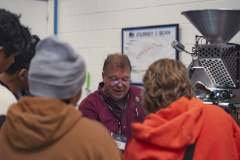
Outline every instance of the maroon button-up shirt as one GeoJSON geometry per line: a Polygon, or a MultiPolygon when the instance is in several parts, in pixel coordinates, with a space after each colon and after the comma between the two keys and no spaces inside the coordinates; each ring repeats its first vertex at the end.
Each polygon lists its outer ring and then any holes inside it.
{"type": "MultiPolygon", "coordinates": [[[[118,115],[120,118],[122,111],[122,109],[115,104],[114,101],[103,92],[102,88],[105,84],[102,82],[100,83],[99,84],[98,91],[96,91],[92,93],[84,99],[82,101],[78,109],[82,112],[84,116],[94,120],[96,120],[100,122],[111,132],[118,134],[119,132],[119,126],[118,128],[119,121],[113,114],[103,99],[103,98],[104,98],[107,102],[115,111],[118,115]],[[102,98],[98,92],[99,91],[103,97],[102,98]]],[[[121,122],[121,135],[127,137],[127,142],[129,141],[132,135],[130,123],[137,122],[142,123],[147,115],[144,112],[140,103],[142,98],[141,95],[141,88],[139,87],[134,86],[130,86],[129,91],[129,98],[127,104],[127,106],[122,119],[121,122]]]]}

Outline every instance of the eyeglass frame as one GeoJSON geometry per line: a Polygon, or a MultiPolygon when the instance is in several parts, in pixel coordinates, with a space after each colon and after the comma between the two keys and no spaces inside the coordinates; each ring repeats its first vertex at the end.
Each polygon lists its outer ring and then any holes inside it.
{"type": "Polygon", "coordinates": [[[104,74],[107,78],[112,86],[119,85],[120,83],[125,86],[125,85],[129,85],[125,83],[129,82],[129,84],[133,81],[131,80],[121,80],[123,81],[115,80],[111,80],[108,75],[104,72],[103,71],[104,74]],[[117,82],[117,83],[116,84],[116,82],[117,82]],[[124,83],[123,84],[123,82],[124,82],[124,83]],[[115,84],[112,84],[113,83],[115,84]]]}

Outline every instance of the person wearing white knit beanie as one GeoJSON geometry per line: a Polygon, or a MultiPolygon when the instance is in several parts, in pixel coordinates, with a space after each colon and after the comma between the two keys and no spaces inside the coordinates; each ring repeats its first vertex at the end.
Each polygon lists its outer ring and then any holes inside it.
{"type": "Polygon", "coordinates": [[[31,62],[28,75],[30,96],[21,98],[17,104],[13,104],[9,109],[7,115],[6,120],[2,126],[0,134],[0,159],[17,160],[53,160],[62,159],[103,160],[123,160],[122,152],[118,149],[117,145],[106,128],[98,122],[81,116],[83,114],[75,109],[75,105],[81,95],[81,90],[86,78],[86,65],[81,55],[77,53],[69,44],[61,40],[56,36],[50,36],[39,42],[36,48],[36,52],[31,62]]]}

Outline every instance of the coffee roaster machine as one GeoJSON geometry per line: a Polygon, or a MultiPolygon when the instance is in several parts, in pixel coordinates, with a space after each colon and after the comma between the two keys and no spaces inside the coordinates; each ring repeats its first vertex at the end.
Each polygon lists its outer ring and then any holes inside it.
{"type": "Polygon", "coordinates": [[[184,45],[183,45],[177,41],[172,41],[172,47],[179,51],[183,51],[192,55],[192,62],[189,64],[188,69],[189,76],[194,87],[197,98],[204,100],[204,103],[216,104],[224,109],[238,122],[240,117],[240,69],[240,44],[228,43],[240,30],[240,10],[218,9],[207,9],[205,10],[197,10],[185,11],[181,13],[183,15],[191,22],[202,35],[196,35],[195,40],[195,44],[191,52],[186,51],[184,45]]]}

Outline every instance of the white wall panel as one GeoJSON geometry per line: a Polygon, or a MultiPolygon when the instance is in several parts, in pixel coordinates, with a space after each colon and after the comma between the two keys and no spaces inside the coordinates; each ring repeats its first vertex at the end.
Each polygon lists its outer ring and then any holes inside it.
{"type": "Polygon", "coordinates": [[[98,7],[99,9],[98,5],[98,1],[96,0],[78,0],[78,4],[77,2],[76,6],[77,4],[79,9],[78,12],[80,15],[83,14],[92,14],[98,12],[98,7]]]}
{"type": "Polygon", "coordinates": [[[66,0],[68,1],[62,0],[58,0],[58,16],[60,17],[69,16],[78,15],[79,13],[79,0],[68,0],[70,1],[66,0]]]}
{"type": "Polygon", "coordinates": [[[109,29],[110,27],[110,23],[111,23],[110,19],[110,15],[107,13],[98,13],[96,14],[90,14],[88,17],[88,29],[91,30],[96,30],[109,29]]]}
{"type": "Polygon", "coordinates": [[[23,25],[27,26],[31,29],[31,33],[34,34],[38,35],[41,39],[42,38],[46,36],[48,32],[47,28],[48,10],[48,2],[46,1],[26,0],[0,0],[0,7],[10,11],[11,12],[18,14],[18,15],[21,14],[21,16],[20,20],[23,25]]]}
{"type": "Polygon", "coordinates": [[[113,11],[117,10],[121,10],[122,8],[122,1],[120,0],[98,0],[98,10],[96,11],[100,12],[113,11]]]}
{"type": "Polygon", "coordinates": [[[68,32],[81,31],[87,31],[88,29],[88,20],[86,15],[82,15],[84,16],[74,16],[68,17],[67,22],[67,30],[68,32]]]}

